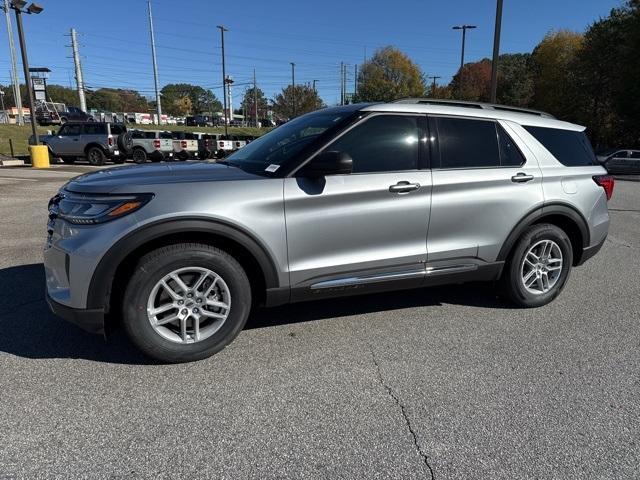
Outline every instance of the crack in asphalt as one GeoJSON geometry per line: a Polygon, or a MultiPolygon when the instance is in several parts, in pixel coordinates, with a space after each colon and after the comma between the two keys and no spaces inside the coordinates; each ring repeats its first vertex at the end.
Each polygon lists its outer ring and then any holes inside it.
{"type": "Polygon", "coordinates": [[[382,374],[381,369],[372,346],[367,342],[377,374],[379,382],[385,389],[389,395],[399,407],[402,415],[409,431],[412,436],[415,447],[418,453],[421,457],[430,474],[431,480],[435,480],[435,475],[427,456],[420,446],[418,440],[417,435],[412,426],[405,407],[389,385],[387,385],[382,374]]]}
{"type": "Polygon", "coordinates": [[[636,248],[632,245],[620,240],[610,235],[606,237],[606,241],[612,244],[612,245],[624,247],[632,249],[636,248]]]}

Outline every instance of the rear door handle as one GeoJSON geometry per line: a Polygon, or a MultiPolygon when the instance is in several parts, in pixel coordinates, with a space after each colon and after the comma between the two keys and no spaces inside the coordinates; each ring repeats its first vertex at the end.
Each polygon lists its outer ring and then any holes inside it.
{"type": "Polygon", "coordinates": [[[534,175],[529,175],[522,172],[520,172],[515,175],[511,177],[512,182],[518,183],[522,183],[530,181],[534,179],[534,175]]]}
{"type": "Polygon", "coordinates": [[[411,183],[407,181],[401,181],[396,184],[389,187],[389,191],[392,193],[400,193],[398,194],[408,193],[411,191],[417,190],[421,187],[419,183],[411,183]]]}

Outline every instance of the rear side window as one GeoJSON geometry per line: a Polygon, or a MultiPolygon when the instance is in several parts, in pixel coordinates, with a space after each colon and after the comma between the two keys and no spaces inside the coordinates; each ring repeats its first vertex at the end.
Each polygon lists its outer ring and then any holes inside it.
{"type": "Polygon", "coordinates": [[[112,135],[119,135],[125,132],[127,130],[126,129],[123,125],[113,124],[114,123],[110,124],[110,130],[112,135]]]}
{"type": "Polygon", "coordinates": [[[171,133],[169,132],[160,132],[159,137],[159,138],[164,139],[171,139],[173,138],[171,133]]]}
{"type": "Polygon", "coordinates": [[[500,124],[496,123],[498,134],[499,147],[500,151],[501,166],[508,167],[515,167],[522,166],[525,162],[525,158],[508,134],[500,124]]]}
{"type": "Polygon", "coordinates": [[[597,164],[597,160],[591,145],[584,132],[543,127],[523,126],[526,130],[538,140],[559,162],[566,166],[588,166],[597,164]]]}
{"type": "Polygon", "coordinates": [[[433,117],[435,127],[437,131],[440,156],[440,168],[448,169],[459,168],[469,168],[500,167],[500,153],[495,122],[482,120],[448,117],[433,117]]]}

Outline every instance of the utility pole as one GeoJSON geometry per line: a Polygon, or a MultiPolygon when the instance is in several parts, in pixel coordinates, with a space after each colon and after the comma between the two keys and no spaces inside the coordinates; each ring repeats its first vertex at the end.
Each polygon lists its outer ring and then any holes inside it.
{"type": "Polygon", "coordinates": [[[499,56],[499,49],[501,29],[502,12],[503,4],[503,0],[497,0],[496,11],[493,52],[491,80],[491,103],[497,103],[497,75],[499,56]]]}
{"type": "Polygon", "coordinates": [[[32,133],[34,137],[35,145],[39,145],[40,144],[36,129],[36,120],[34,95],[32,85],[29,74],[29,69],[25,38],[24,37],[24,31],[22,21],[22,11],[18,8],[14,8],[15,12],[22,59],[25,81],[28,93],[30,114],[30,122],[32,129],[32,133]]]}
{"type": "Polygon", "coordinates": [[[459,95],[462,91],[462,81],[464,61],[465,48],[466,34],[466,29],[473,29],[478,28],[474,25],[468,25],[465,24],[461,25],[455,26],[451,29],[458,30],[462,30],[462,41],[461,60],[459,78],[459,95]]]}
{"type": "Polygon", "coordinates": [[[312,81],[313,87],[312,86],[314,93],[317,93],[316,83],[319,81],[315,79],[312,81]]]}
{"type": "Polygon", "coordinates": [[[8,40],[11,59],[11,76],[13,87],[14,102],[18,113],[18,124],[22,126],[24,123],[24,118],[21,95],[19,85],[19,80],[17,66],[17,58],[9,11],[9,0],[4,0],[4,9],[7,27],[8,40]]]}
{"type": "Polygon", "coordinates": [[[434,93],[437,85],[436,84],[436,80],[442,77],[440,76],[430,76],[427,78],[433,79],[432,94],[434,93]]]}
{"type": "Polygon", "coordinates": [[[221,35],[222,64],[223,90],[223,100],[224,102],[223,107],[224,123],[225,137],[229,136],[228,135],[228,126],[227,103],[227,80],[225,66],[225,57],[224,36],[224,32],[229,30],[222,25],[218,25],[217,28],[220,29],[221,35]]]}
{"type": "Polygon", "coordinates": [[[80,61],[80,57],[78,48],[76,30],[73,28],[71,28],[71,36],[73,56],[75,68],[76,81],[80,104],[80,108],[83,112],[87,111],[83,78],[82,70],[80,61]]]}
{"type": "Polygon", "coordinates": [[[148,10],[149,24],[151,44],[152,53],[152,57],[154,80],[156,98],[156,102],[157,120],[158,124],[162,124],[161,115],[162,115],[161,104],[161,100],[158,82],[158,76],[156,54],[155,42],[153,24],[152,14],[151,7],[151,0],[148,0],[148,10]]]}
{"type": "Polygon", "coordinates": [[[344,105],[344,101],[345,97],[344,92],[344,64],[345,63],[341,62],[340,67],[340,105],[344,105]]]}
{"type": "Polygon", "coordinates": [[[354,95],[356,94],[357,90],[358,69],[358,65],[356,63],[354,66],[354,95]]]}
{"type": "Polygon", "coordinates": [[[257,88],[256,75],[256,71],[254,67],[253,72],[253,77],[254,99],[254,113],[255,127],[258,127],[258,101],[257,88]]]}
{"type": "Polygon", "coordinates": [[[292,93],[293,113],[292,118],[296,116],[296,100],[295,79],[295,64],[294,62],[290,62],[292,70],[291,69],[292,75],[292,93]]]}

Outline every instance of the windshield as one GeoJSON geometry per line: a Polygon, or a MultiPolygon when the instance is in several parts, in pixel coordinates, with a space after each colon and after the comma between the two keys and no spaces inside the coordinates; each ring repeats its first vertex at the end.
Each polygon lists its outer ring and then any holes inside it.
{"type": "Polygon", "coordinates": [[[248,172],[257,174],[274,173],[284,164],[293,158],[326,130],[338,124],[352,112],[344,111],[321,112],[299,117],[282,125],[253,141],[227,158],[227,162],[248,172]]]}

